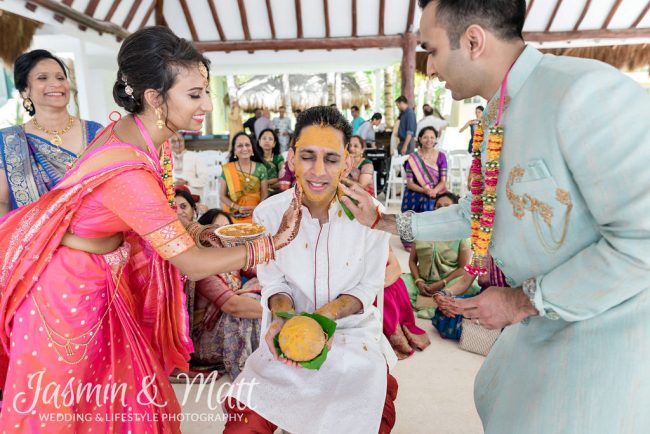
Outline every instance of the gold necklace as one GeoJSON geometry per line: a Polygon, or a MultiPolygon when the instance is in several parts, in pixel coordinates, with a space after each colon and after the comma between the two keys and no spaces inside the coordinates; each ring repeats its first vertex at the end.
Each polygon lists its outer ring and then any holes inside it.
{"type": "Polygon", "coordinates": [[[250,177],[252,170],[253,165],[253,161],[250,161],[249,164],[249,169],[248,173],[244,172],[241,162],[236,163],[239,165],[240,172],[244,173],[246,177],[245,176],[245,181],[248,182],[250,182],[250,177]]]}
{"type": "Polygon", "coordinates": [[[65,134],[70,131],[74,123],[74,117],[70,116],[69,117],[68,123],[66,127],[60,130],[51,130],[44,127],[40,125],[36,119],[36,117],[32,118],[33,124],[35,128],[51,136],[52,136],[51,142],[57,146],[61,146],[62,142],[61,136],[65,134]]]}

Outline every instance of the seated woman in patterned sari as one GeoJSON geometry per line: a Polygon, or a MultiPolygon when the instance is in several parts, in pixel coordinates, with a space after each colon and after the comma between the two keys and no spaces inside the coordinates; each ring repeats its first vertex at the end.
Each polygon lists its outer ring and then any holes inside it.
{"type": "Polygon", "coordinates": [[[300,218],[300,192],[285,214],[284,227],[273,237],[231,248],[198,248],[197,244],[211,246],[212,230],[193,222],[186,230],[173,209],[171,151],[166,139],[178,129],[198,130],[212,105],[209,93],[208,61],[187,41],[177,37],[167,27],[148,27],[131,34],[123,43],[118,55],[118,73],[113,89],[114,100],[130,114],[106,128],[58,184],[34,203],[23,207],[3,218],[0,230],[0,342],[9,357],[8,368],[0,371],[0,384],[6,384],[0,425],[15,434],[62,433],[180,433],[180,405],[166,376],[175,368],[187,371],[192,344],[189,334],[182,275],[195,280],[272,260],[274,247],[281,248],[295,236],[300,218]],[[42,394],[44,389],[65,389],[58,400],[56,392],[42,394]],[[66,394],[67,387],[94,392],[66,394]],[[45,424],[38,416],[44,414],[50,415],[45,424]],[[128,412],[133,418],[119,417],[128,412]]]}
{"type": "Polygon", "coordinates": [[[279,178],[284,167],[285,160],[284,159],[280,152],[280,144],[277,134],[274,129],[267,128],[260,133],[258,142],[256,145],[258,153],[263,156],[267,171],[268,196],[270,196],[280,192],[279,178]]]}
{"type": "Polygon", "coordinates": [[[350,139],[347,149],[353,160],[353,167],[349,173],[348,177],[357,183],[369,193],[374,196],[375,195],[373,181],[374,166],[372,162],[364,157],[365,142],[359,135],[353,135],[350,139]]]}
{"type": "Polygon", "coordinates": [[[241,223],[252,222],[252,213],[256,206],[268,196],[267,170],[262,158],[254,149],[251,138],[243,131],[234,136],[231,145],[229,162],[223,165],[220,183],[220,198],[226,212],[230,213],[235,223],[241,223]]]}
{"type": "MultiPolygon", "coordinates": [[[[191,363],[193,372],[202,372],[216,369],[220,373],[228,373],[233,381],[239,375],[249,355],[260,345],[260,322],[262,315],[262,307],[260,303],[261,288],[253,270],[246,272],[238,270],[211,276],[196,282],[191,313],[191,331],[195,349],[191,363]]],[[[221,209],[211,209],[198,220],[201,225],[213,225],[218,227],[232,223],[231,217],[221,209]]]]}
{"type": "Polygon", "coordinates": [[[71,91],[66,69],[62,61],[47,51],[38,49],[21,55],[14,64],[14,82],[23,99],[23,106],[32,119],[26,123],[6,128],[0,130],[0,217],[17,208],[34,202],[42,195],[53,188],[61,179],[69,166],[94,138],[101,127],[99,123],[79,119],[70,115],[67,110],[71,91]]]}
{"type": "MultiPolygon", "coordinates": [[[[435,307],[422,307],[418,300],[426,297],[430,298],[443,289],[453,287],[455,291],[454,295],[475,295],[479,290],[478,282],[470,281],[465,286],[453,285],[465,275],[464,267],[469,261],[471,257],[471,250],[469,240],[465,240],[437,241],[416,241],[409,257],[409,266],[411,273],[403,276],[418,317],[428,319],[432,318],[435,312],[435,307]]],[[[435,208],[438,209],[458,203],[458,197],[452,193],[447,192],[438,196],[435,208]]]]}

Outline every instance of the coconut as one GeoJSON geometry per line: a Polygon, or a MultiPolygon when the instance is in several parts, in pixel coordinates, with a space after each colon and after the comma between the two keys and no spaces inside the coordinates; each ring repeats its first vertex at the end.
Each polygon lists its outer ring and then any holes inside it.
{"type": "Polygon", "coordinates": [[[299,362],[309,361],[315,358],[322,352],[323,348],[327,341],[327,336],[319,323],[315,320],[306,316],[295,316],[287,321],[280,331],[278,339],[279,345],[286,358],[299,362]]]}

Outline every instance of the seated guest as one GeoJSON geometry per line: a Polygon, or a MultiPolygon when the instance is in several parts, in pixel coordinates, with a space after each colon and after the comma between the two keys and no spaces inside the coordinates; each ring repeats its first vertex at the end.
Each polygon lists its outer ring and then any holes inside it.
{"type": "Polygon", "coordinates": [[[296,180],[294,172],[291,169],[288,162],[285,162],[279,175],[278,184],[278,188],[283,191],[288,189],[294,187],[296,180]]]}
{"type": "Polygon", "coordinates": [[[254,150],[251,137],[241,131],[233,137],[230,151],[229,162],[223,165],[220,181],[220,196],[221,202],[224,206],[225,211],[230,212],[234,222],[239,223],[252,222],[252,213],[256,206],[268,196],[267,170],[261,156],[254,150]]]}
{"type": "MultiPolygon", "coordinates": [[[[193,306],[191,318],[191,334],[195,349],[191,365],[194,371],[217,370],[221,373],[228,373],[233,380],[239,375],[249,355],[260,345],[260,321],[262,314],[262,308],[260,302],[260,288],[258,280],[254,277],[244,283],[241,271],[236,271],[208,277],[196,282],[193,303],[188,305],[193,306]]],[[[210,209],[199,220],[199,224],[221,226],[232,223],[231,217],[220,209],[210,209]]]]}
{"type": "MultiPolygon", "coordinates": [[[[464,268],[471,258],[471,251],[469,239],[462,240],[440,241],[416,241],[410,253],[409,261],[410,275],[405,275],[404,279],[415,308],[415,304],[418,294],[425,297],[431,297],[436,293],[455,283],[456,280],[466,274],[464,268]]],[[[435,210],[458,203],[458,197],[452,193],[447,192],[437,196],[435,210]]],[[[478,283],[470,282],[465,287],[455,286],[455,294],[474,294],[479,291],[478,283]]],[[[435,308],[416,309],[418,317],[430,319],[435,312],[435,308]]]]}
{"type": "Polygon", "coordinates": [[[370,120],[363,122],[359,127],[356,134],[364,140],[368,147],[375,147],[375,132],[374,128],[378,126],[382,122],[382,117],[381,113],[374,113],[370,119],[370,120]]]}
{"type": "Polygon", "coordinates": [[[475,276],[466,273],[452,285],[434,294],[434,299],[437,305],[437,309],[432,321],[432,325],[439,333],[441,337],[448,339],[459,340],[462,332],[462,324],[463,316],[453,301],[454,298],[466,298],[474,295],[462,295],[470,285],[472,285],[476,279],[481,291],[491,286],[506,287],[510,286],[505,282],[505,276],[495,263],[491,256],[488,256],[489,262],[488,273],[479,277],[477,280],[475,276]]]}
{"type": "Polygon", "coordinates": [[[401,276],[402,272],[399,263],[392,250],[390,249],[384,284],[383,332],[388,339],[399,360],[405,359],[413,354],[415,350],[422,350],[431,344],[425,331],[416,326],[414,315],[406,286],[401,276]]]}
{"type": "Polygon", "coordinates": [[[284,165],[284,158],[280,152],[280,144],[276,132],[272,129],[268,128],[260,132],[258,143],[256,145],[258,154],[263,155],[263,160],[266,166],[267,172],[267,180],[269,196],[277,193],[281,191],[278,184],[279,179],[279,175],[284,165]]]}
{"type": "Polygon", "coordinates": [[[181,186],[175,190],[175,196],[174,200],[176,208],[177,215],[180,221],[186,226],[195,221],[198,215],[196,201],[198,197],[192,195],[187,187],[181,186]]]}
{"type": "Polygon", "coordinates": [[[357,183],[369,193],[374,196],[374,190],[373,179],[374,167],[372,162],[364,157],[365,144],[361,136],[353,135],[347,147],[349,154],[352,158],[353,165],[348,177],[357,183]]]}

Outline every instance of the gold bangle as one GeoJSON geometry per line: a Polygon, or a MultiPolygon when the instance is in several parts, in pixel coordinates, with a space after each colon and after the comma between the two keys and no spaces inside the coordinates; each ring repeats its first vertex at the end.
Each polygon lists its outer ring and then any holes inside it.
{"type": "Polygon", "coordinates": [[[418,279],[415,279],[415,284],[417,285],[418,282],[423,282],[423,283],[425,282],[424,279],[420,278],[416,278],[418,279]]]}

